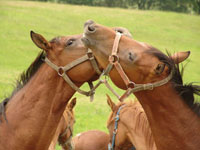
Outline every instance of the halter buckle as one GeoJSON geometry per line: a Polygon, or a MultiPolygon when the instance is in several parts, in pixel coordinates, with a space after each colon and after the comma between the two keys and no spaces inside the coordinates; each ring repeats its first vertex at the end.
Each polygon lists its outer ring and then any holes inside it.
{"type": "Polygon", "coordinates": [[[110,55],[109,58],[109,62],[112,64],[116,63],[114,62],[119,62],[119,57],[116,55],[110,55]]]}
{"type": "Polygon", "coordinates": [[[63,76],[65,72],[64,67],[63,68],[62,66],[58,67],[58,71],[57,69],[58,75],[62,77],[63,76]]]}

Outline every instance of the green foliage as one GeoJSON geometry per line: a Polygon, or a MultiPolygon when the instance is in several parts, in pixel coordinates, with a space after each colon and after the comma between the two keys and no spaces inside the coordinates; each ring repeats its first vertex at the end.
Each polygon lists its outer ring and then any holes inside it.
{"type": "Polygon", "coordinates": [[[65,3],[79,5],[99,6],[113,7],[130,8],[135,8],[143,10],[158,9],[158,10],[173,11],[180,12],[191,13],[196,12],[194,13],[200,14],[200,0],[37,0],[40,1],[48,1],[52,2],[65,3]]]}
{"type": "MultiPolygon", "coordinates": [[[[12,91],[14,84],[20,73],[28,67],[40,51],[32,42],[30,38],[30,30],[40,33],[49,40],[60,35],[68,35],[79,34],[83,32],[83,25],[86,20],[91,19],[97,22],[111,27],[116,26],[122,26],[128,28],[136,40],[144,41],[164,51],[167,49],[171,52],[189,50],[191,51],[190,62],[185,69],[184,78],[184,83],[193,82],[200,82],[199,74],[200,74],[199,62],[200,54],[200,29],[199,31],[200,20],[200,16],[188,15],[179,13],[152,11],[128,10],[116,8],[91,7],[55,4],[51,3],[19,1],[0,1],[0,47],[0,101],[12,91]]],[[[110,110],[106,102],[106,98],[105,94],[108,92],[117,103],[116,98],[102,85],[96,92],[94,103],[89,102],[89,98],[76,93],[77,101],[77,105],[75,108],[76,123],[74,129],[75,135],[80,132],[92,129],[99,129],[107,132],[106,123],[110,110]]],[[[87,85],[83,85],[82,89],[88,89],[87,85]]],[[[117,89],[118,93],[122,93],[122,91],[117,89]]]]}

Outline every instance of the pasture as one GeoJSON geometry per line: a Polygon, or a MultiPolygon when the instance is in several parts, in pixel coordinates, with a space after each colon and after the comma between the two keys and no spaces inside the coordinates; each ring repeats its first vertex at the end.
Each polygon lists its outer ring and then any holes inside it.
{"type": "MultiPolygon", "coordinates": [[[[199,67],[200,63],[199,59],[200,55],[200,16],[189,15],[185,14],[168,12],[150,11],[126,10],[125,9],[81,6],[65,5],[59,4],[24,1],[0,1],[0,84],[0,101],[11,92],[20,73],[26,69],[35,58],[40,51],[32,42],[30,38],[30,29],[41,34],[49,40],[60,35],[68,35],[79,34],[83,32],[83,25],[86,20],[93,19],[94,21],[111,27],[116,26],[120,26],[128,28],[133,35],[134,39],[146,42],[154,46],[163,51],[167,50],[171,52],[189,50],[192,52],[184,74],[184,83],[195,81],[196,82],[200,82],[200,69],[199,67]]],[[[89,98],[78,94],[75,95],[78,101],[75,110],[76,123],[74,129],[74,134],[92,129],[99,129],[107,132],[106,126],[106,122],[110,110],[106,102],[106,93],[110,94],[112,98],[116,98],[106,89],[105,85],[101,85],[96,92],[95,98],[93,103],[89,102],[89,98]]],[[[83,89],[88,89],[87,85],[83,85],[83,89]]],[[[117,89],[119,93],[123,92],[117,89]]]]}

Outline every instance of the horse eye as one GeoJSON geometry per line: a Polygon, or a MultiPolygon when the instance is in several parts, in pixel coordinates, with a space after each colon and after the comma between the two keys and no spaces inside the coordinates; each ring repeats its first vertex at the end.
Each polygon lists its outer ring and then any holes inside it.
{"type": "Polygon", "coordinates": [[[71,39],[67,41],[66,45],[68,46],[72,45],[74,40],[72,39],[71,39]]]}

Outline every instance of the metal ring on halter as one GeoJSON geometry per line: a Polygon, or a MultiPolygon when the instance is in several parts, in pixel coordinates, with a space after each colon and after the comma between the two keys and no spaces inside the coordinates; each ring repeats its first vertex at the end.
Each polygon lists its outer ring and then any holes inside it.
{"type": "Polygon", "coordinates": [[[113,134],[117,134],[117,129],[114,129],[113,134]]]}
{"type": "Polygon", "coordinates": [[[134,88],[135,87],[135,83],[131,81],[130,81],[127,86],[129,88],[134,88]]]}
{"type": "Polygon", "coordinates": [[[109,62],[112,64],[116,63],[114,62],[119,62],[119,57],[116,55],[110,55],[109,58],[109,62]]]}
{"type": "Polygon", "coordinates": [[[58,67],[58,71],[57,69],[58,75],[62,77],[63,76],[65,72],[64,67],[63,68],[62,66],[58,67]]]}
{"type": "Polygon", "coordinates": [[[93,53],[91,52],[93,51],[89,51],[88,50],[87,55],[89,59],[93,59],[94,57],[93,53]]]}

